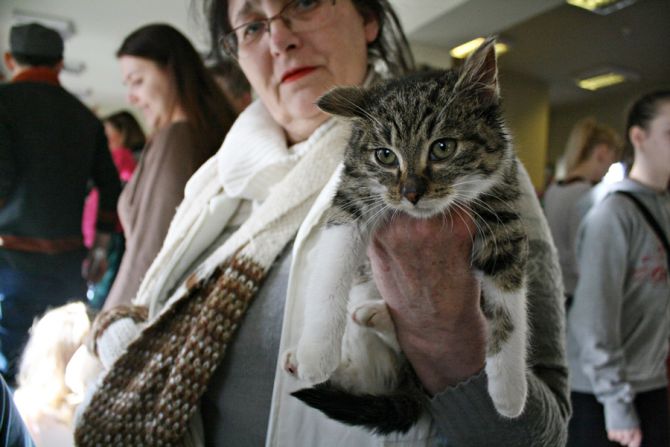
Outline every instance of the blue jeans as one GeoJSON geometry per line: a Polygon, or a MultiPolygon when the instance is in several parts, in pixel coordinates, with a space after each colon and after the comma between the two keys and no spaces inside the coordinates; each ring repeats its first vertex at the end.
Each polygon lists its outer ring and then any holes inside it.
{"type": "Polygon", "coordinates": [[[0,375],[0,445],[4,446],[19,447],[34,447],[34,444],[22,419],[13,401],[11,391],[0,375]]]}
{"type": "Polygon", "coordinates": [[[14,379],[18,369],[20,356],[28,338],[29,330],[35,319],[42,316],[48,309],[57,307],[76,300],[85,300],[86,287],[81,275],[81,263],[69,260],[64,260],[57,272],[42,272],[38,273],[16,270],[9,267],[0,266],[0,371],[10,385],[14,385],[14,379]]]}

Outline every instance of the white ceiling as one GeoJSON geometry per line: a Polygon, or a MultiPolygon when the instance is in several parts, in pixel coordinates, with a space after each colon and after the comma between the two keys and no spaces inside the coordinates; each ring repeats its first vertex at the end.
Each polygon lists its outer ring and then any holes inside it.
{"type": "MultiPolygon", "coordinates": [[[[553,103],[586,100],[593,98],[571,86],[571,77],[575,70],[585,68],[593,61],[610,60],[614,66],[623,61],[641,70],[643,81],[651,71],[654,79],[670,79],[670,25],[670,0],[640,0],[637,4],[604,18],[563,4],[563,0],[390,0],[398,12],[411,42],[421,48],[431,48],[432,52],[421,51],[423,62],[445,65],[438,60],[452,46],[479,35],[497,33],[511,40],[513,47],[510,53],[501,57],[501,67],[527,74],[544,81],[549,85],[553,103]],[[625,45],[612,37],[626,34],[625,45]]],[[[207,50],[207,34],[199,0],[0,0],[0,50],[6,51],[13,11],[18,10],[66,18],[74,23],[76,33],[66,41],[65,59],[68,64],[84,62],[86,69],[79,75],[64,73],[61,78],[65,87],[80,95],[86,103],[104,114],[125,106],[125,95],[114,54],[124,37],[141,25],[152,22],[168,22],[189,36],[197,48],[203,52],[207,50]]]]}

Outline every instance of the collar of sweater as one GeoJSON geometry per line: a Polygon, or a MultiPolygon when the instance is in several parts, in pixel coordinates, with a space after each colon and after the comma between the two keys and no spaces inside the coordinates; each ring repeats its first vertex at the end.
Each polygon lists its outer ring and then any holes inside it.
{"type": "Polygon", "coordinates": [[[12,82],[38,82],[58,86],[60,86],[58,75],[58,72],[51,68],[45,67],[31,67],[19,73],[12,78],[12,82]]]}

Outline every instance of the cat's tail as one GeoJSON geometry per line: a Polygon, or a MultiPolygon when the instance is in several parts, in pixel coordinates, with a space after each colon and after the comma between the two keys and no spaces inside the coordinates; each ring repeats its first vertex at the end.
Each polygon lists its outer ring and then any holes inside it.
{"type": "Polygon", "coordinates": [[[383,435],[395,432],[405,433],[420,419],[425,407],[425,398],[421,393],[411,389],[405,390],[401,389],[388,395],[354,394],[326,382],[310,388],[301,389],[291,394],[308,405],[322,412],[330,418],[349,425],[365,427],[375,433],[383,435]]]}

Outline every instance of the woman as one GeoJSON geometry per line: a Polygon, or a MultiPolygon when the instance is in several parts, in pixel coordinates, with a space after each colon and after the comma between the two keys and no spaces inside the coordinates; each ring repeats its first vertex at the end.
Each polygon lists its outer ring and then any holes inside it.
{"type": "MultiPolygon", "coordinates": [[[[131,148],[142,148],[145,143],[145,136],[133,115],[126,111],[119,111],[102,119],[109,149],[123,186],[130,180],[137,164],[131,148]]],[[[94,285],[90,283],[87,296],[93,309],[101,309],[118,271],[125,247],[125,240],[121,226],[118,221],[107,247],[106,262],[107,267],[101,280],[94,285]]],[[[98,209],[98,191],[94,187],[86,198],[82,219],[82,231],[84,238],[84,244],[89,248],[93,246],[96,232],[95,227],[98,209]]]]}
{"type": "Polygon", "coordinates": [[[129,149],[137,160],[146,143],[146,139],[143,131],[140,125],[132,114],[125,109],[107,116],[103,120],[105,131],[110,147],[123,147],[129,149]]]}
{"type": "Polygon", "coordinates": [[[670,91],[658,91],[644,96],[635,103],[628,116],[627,137],[634,150],[634,161],[627,178],[614,185],[611,192],[586,215],[578,239],[577,257],[580,271],[573,307],[568,317],[568,355],[570,366],[574,416],[570,423],[569,446],[623,445],[632,447],[669,445],[666,363],[670,333],[668,259],[663,245],[636,204],[622,193],[632,194],[646,207],[667,237],[670,226],[670,198],[667,187],[670,176],[670,91]]]}
{"type": "MultiPolygon", "coordinates": [[[[184,437],[190,445],[380,445],[380,439],[361,429],[341,426],[288,395],[298,384],[277,364],[278,354],[295,343],[304,304],[303,285],[320,254],[310,252],[321,213],[330,200],[342,151],[349,135],[347,126],[329,118],[313,105],[317,98],[335,85],[359,85],[374,82],[376,61],[396,76],[411,67],[410,50],[387,1],[264,1],[251,3],[211,1],[210,16],[214,42],[224,41],[260,97],[239,116],[218,154],[192,178],[163,249],[144,280],[134,307],[99,319],[94,330],[97,351],[103,363],[114,366],[93,397],[76,431],[83,446],[103,436],[127,436],[123,421],[140,414],[140,422],[129,437],[136,442],[156,436],[168,443],[184,437]],[[143,330],[126,355],[117,339],[134,339],[143,330]],[[123,392],[131,376],[142,378],[131,393],[123,392]],[[150,324],[143,329],[141,311],[148,306],[150,324]],[[134,410],[136,404],[157,408],[149,414],[134,410]],[[155,426],[171,427],[175,430],[156,432],[155,426]],[[131,400],[114,402],[119,394],[131,400]]],[[[484,367],[485,320],[479,307],[480,287],[470,268],[470,240],[468,216],[456,216],[445,225],[455,230],[445,235],[443,220],[417,221],[401,216],[378,233],[370,249],[377,281],[393,315],[402,346],[432,400],[429,418],[395,441],[407,445],[435,444],[445,436],[453,445],[485,445],[495,439],[501,445],[561,445],[568,413],[566,368],[562,356],[562,308],[556,260],[552,258],[549,237],[528,178],[524,178],[530,221],[540,226],[531,229],[538,277],[531,280],[536,314],[550,321],[532,324],[541,358],[531,356],[529,411],[515,421],[501,420],[487,395],[484,367]]]]}
{"type": "Polygon", "coordinates": [[[126,250],[115,281],[104,305],[106,309],[129,303],[136,294],[141,280],[160,248],[176,208],[183,198],[183,190],[187,180],[216,150],[235,117],[220,90],[211,78],[195,49],[181,33],[169,25],[151,24],[140,28],[126,37],[117,53],[124,83],[128,86],[128,101],[140,109],[152,130],[152,134],[137,172],[125,188],[119,200],[118,210],[126,238],[126,250]]]}
{"type": "Polygon", "coordinates": [[[612,163],[621,157],[622,144],[619,136],[612,128],[598,123],[592,118],[586,118],[575,124],[568,139],[562,162],[567,173],[549,186],[544,197],[544,210],[558,251],[567,303],[571,303],[578,276],[575,255],[575,247],[577,231],[582,219],[592,204],[592,190],[594,185],[601,181],[612,163]]]}

